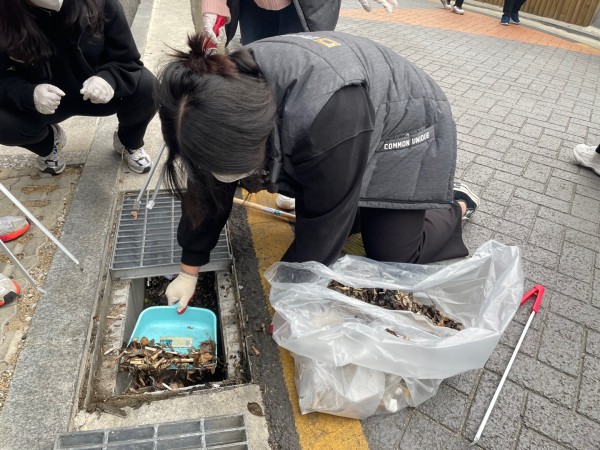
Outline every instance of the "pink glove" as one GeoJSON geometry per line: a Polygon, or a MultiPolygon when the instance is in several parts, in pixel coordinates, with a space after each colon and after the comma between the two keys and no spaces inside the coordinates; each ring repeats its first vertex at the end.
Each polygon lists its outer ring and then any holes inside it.
{"type": "MultiPolygon", "coordinates": [[[[393,7],[398,7],[397,0],[374,0],[375,2],[380,4],[388,13],[392,13],[393,7]]],[[[372,8],[371,5],[370,0],[359,0],[365,11],[370,12],[371,12],[372,8]]]]}
{"type": "Polygon", "coordinates": [[[96,104],[106,104],[114,97],[114,90],[107,81],[100,77],[96,76],[92,76],[85,81],[80,92],[83,96],[83,100],[90,100],[91,103],[96,104]]]}
{"type": "Polygon", "coordinates": [[[34,89],[33,97],[35,109],[40,113],[46,115],[54,114],[60,103],[62,98],[65,94],[62,90],[55,86],[50,84],[39,84],[34,89]]]}

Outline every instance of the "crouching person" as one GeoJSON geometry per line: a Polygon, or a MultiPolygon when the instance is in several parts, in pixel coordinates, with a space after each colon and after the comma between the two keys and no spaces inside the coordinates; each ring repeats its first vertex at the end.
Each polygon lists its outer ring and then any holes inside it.
{"type": "Polygon", "coordinates": [[[174,193],[182,198],[183,212],[177,236],[183,248],[181,274],[167,287],[168,302],[179,302],[179,310],[184,309],[194,290],[199,267],[206,264],[230,212],[238,183],[250,191],[265,189],[296,198],[295,240],[281,259],[288,262],[317,261],[328,265],[337,260],[349,234],[360,231],[368,258],[383,261],[424,263],[465,256],[469,253],[463,242],[461,222],[477,208],[478,199],[464,184],[454,182],[457,145],[456,127],[447,98],[437,84],[419,68],[386,47],[363,38],[335,32],[288,34],[257,41],[229,55],[208,55],[202,51],[203,35],[190,38],[190,52],[179,52],[161,73],[158,98],[163,135],[169,151],[167,167],[174,193]],[[187,175],[187,190],[183,194],[181,170],[187,175]]]}
{"type": "Polygon", "coordinates": [[[123,155],[132,171],[143,174],[151,169],[151,162],[143,147],[145,131],[157,108],[153,96],[156,78],[142,63],[121,5],[118,0],[0,0],[0,112],[0,145],[24,147],[38,155],[37,166],[43,172],[57,175],[65,169],[66,162],[60,151],[66,144],[66,135],[59,123],[72,116],[104,116],[117,114],[119,124],[113,139],[114,149],[123,155]]]}

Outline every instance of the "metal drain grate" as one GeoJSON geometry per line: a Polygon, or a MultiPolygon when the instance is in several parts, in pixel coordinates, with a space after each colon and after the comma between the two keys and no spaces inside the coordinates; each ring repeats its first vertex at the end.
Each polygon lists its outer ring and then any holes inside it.
{"type": "Polygon", "coordinates": [[[60,434],[55,440],[54,450],[129,450],[133,449],[140,450],[208,449],[249,450],[243,414],[213,417],[190,421],[165,423],[127,428],[118,428],[60,434]]]}
{"type": "MultiPolygon", "coordinates": [[[[139,192],[128,192],[123,197],[111,267],[114,278],[127,279],[157,276],[178,273],[182,250],[177,241],[176,237],[178,223],[181,216],[180,202],[161,190],[156,197],[154,207],[150,210],[146,209],[146,204],[149,198],[148,194],[143,198],[136,218],[131,217],[131,212],[134,208],[134,204],[139,192]]],[[[210,263],[202,267],[201,271],[212,271],[229,269],[231,260],[226,227],[222,231],[217,244],[211,253],[210,263]]]]}

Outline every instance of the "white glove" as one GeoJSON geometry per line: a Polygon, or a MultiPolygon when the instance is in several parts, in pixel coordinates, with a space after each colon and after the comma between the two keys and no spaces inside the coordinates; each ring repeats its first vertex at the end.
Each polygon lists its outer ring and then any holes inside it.
{"type": "Polygon", "coordinates": [[[215,34],[214,29],[216,22],[218,16],[215,14],[207,13],[203,14],[203,18],[204,30],[207,36],[214,45],[218,46],[221,42],[225,35],[225,28],[224,26],[219,29],[217,34],[215,34]]]}
{"type": "MultiPolygon", "coordinates": [[[[375,2],[380,4],[388,13],[392,12],[393,7],[398,7],[398,5],[397,0],[374,0],[375,2]]],[[[371,12],[372,8],[370,2],[370,0],[359,0],[359,1],[366,12],[371,12]]]]}
{"type": "Polygon", "coordinates": [[[188,303],[195,292],[198,276],[194,276],[183,272],[180,272],[178,276],[169,284],[165,292],[169,306],[178,302],[179,302],[177,310],[178,313],[182,313],[187,307],[188,303]]]}
{"type": "Polygon", "coordinates": [[[107,81],[100,77],[96,76],[92,76],[85,81],[80,92],[83,96],[83,100],[90,100],[91,103],[96,104],[106,104],[114,97],[114,90],[107,81]]]}
{"type": "Polygon", "coordinates": [[[34,89],[33,97],[35,108],[39,113],[47,115],[54,114],[60,103],[62,98],[65,94],[62,90],[55,86],[50,84],[39,84],[34,89]]]}

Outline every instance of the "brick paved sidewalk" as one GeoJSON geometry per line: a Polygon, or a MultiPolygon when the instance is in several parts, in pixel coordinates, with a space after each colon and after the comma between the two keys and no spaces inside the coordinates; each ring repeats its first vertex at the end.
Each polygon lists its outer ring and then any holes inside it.
{"type": "MultiPolygon", "coordinates": [[[[471,251],[490,238],[521,248],[527,288],[538,282],[547,288],[540,316],[535,318],[479,444],[484,449],[600,448],[600,178],[591,171],[574,165],[572,150],[577,143],[600,144],[600,50],[522,26],[501,27],[497,19],[469,10],[469,2],[465,2],[463,17],[444,10],[439,1],[403,0],[392,15],[375,9],[371,14],[363,12],[357,1],[345,1],[337,30],[369,37],[386,44],[424,69],[441,85],[451,102],[458,129],[459,148],[457,178],[469,183],[482,197],[482,206],[465,227],[465,238],[471,251]]],[[[529,315],[530,306],[518,314],[484,369],[464,374],[445,381],[436,397],[417,408],[389,416],[373,417],[362,424],[372,449],[461,449],[472,440],[529,315]]]]}

